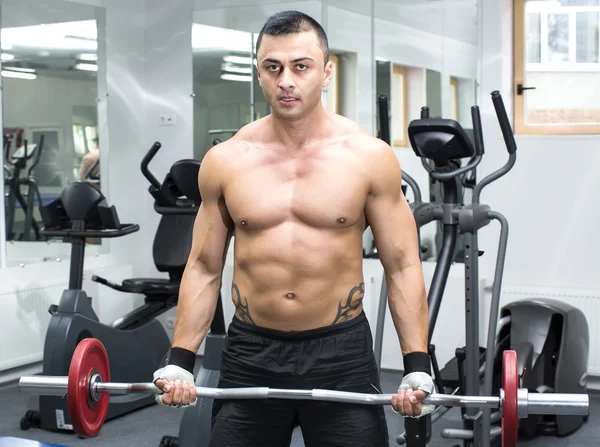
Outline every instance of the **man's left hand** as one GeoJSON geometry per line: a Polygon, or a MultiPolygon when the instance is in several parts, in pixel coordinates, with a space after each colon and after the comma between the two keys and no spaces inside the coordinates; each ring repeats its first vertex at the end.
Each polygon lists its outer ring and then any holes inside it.
{"type": "Polygon", "coordinates": [[[430,375],[420,372],[415,372],[404,377],[400,386],[397,394],[392,397],[392,407],[394,411],[404,416],[413,417],[420,417],[430,413],[435,409],[435,405],[425,404],[423,402],[426,397],[434,391],[434,385],[430,375]]]}

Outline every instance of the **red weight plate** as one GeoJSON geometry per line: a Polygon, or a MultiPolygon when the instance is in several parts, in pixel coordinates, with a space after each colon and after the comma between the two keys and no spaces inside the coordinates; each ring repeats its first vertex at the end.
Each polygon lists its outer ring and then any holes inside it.
{"type": "Polygon", "coordinates": [[[516,447],[517,445],[519,419],[518,418],[518,390],[519,386],[518,367],[516,351],[510,350],[506,350],[503,354],[503,369],[502,388],[504,392],[503,412],[502,423],[502,447],[516,447]]]}
{"type": "Polygon", "coordinates": [[[90,378],[96,373],[100,375],[102,382],[110,382],[108,357],[104,346],[98,339],[86,338],[79,343],[74,352],[70,365],[68,380],[68,405],[69,415],[75,432],[82,437],[94,437],[99,433],[103,425],[108,410],[109,394],[102,393],[98,402],[91,399],[89,386],[90,378]]]}

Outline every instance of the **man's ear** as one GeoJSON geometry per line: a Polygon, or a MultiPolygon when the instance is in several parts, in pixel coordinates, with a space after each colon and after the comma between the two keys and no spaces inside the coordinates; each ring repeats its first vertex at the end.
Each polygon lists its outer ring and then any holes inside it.
{"type": "Polygon", "coordinates": [[[333,63],[332,61],[328,61],[325,67],[325,73],[323,85],[323,88],[325,88],[330,84],[333,74],[333,63]]]}

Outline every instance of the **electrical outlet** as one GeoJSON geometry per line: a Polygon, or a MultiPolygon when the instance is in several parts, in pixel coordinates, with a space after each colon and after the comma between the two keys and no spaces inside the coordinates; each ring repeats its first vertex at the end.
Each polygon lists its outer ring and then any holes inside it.
{"type": "Polygon", "coordinates": [[[159,125],[162,126],[173,126],[176,124],[175,115],[173,114],[161,114],[159,117],[159,125]]]}
{"type": "Polygon", "coordinates": [[[167,321],[166,325],[167,329],[169,329],[173,330],[175,327],[176,318],[175,317],[171,317],[167,319],[167,321]]]}

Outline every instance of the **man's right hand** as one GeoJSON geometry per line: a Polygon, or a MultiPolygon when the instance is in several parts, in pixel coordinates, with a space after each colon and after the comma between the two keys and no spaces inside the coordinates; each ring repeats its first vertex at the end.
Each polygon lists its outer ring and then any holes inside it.
{"type": "Polygon", "coordinates": [[[174,365],[169,365],[154,372],[154,384],[163,391],[163,394],[157,394],[155,399],[157,403],[167,406],[176,407],[184,407],[196,405],[197,401],[195,384],[193,375],[181,367],[174,365]]]}

